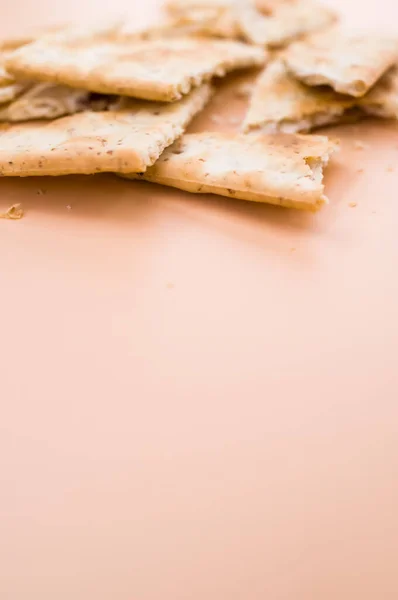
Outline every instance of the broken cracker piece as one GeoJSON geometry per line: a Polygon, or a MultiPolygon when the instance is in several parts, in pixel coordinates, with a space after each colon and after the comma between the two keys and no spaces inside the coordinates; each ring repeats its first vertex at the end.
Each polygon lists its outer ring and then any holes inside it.
{"type": "Polygon", "coordinates": [[[3,124],[0,128],[0,176],[28,176],[47,175],[92,174],[100,172],[141,172],[154,163],[165,148],[181,135],[193,116],[201,110],[211,96],[211,86],[204,84],[178,103],[166,104],[125,99],[123,107],[105,112],[85,112],[46,123],[34,122],[15,125],[3,124]]]}
{"type": "Polygon", "coordinates": [[[313,36],[309,39],[302,42],[298,42],[290,46],[286,53],[285,59],[289,70],[299,79],[310,86],[329,85],[337,92],[357,97],[363,97],[387,70],[393,66],[397,59],[398,48],[397,39],[388,38],[378,35],[350,34],[334,28],[331,31],[313,36]]]}
{"type": "Polygon", "coordinates": [[[303,84],[294,77],[283,64],[283,60],[279,58],[270,63],[259,76],[255,84],[247,113],[242,128],[247,132],[258,129],[266,133],[287,132],[307,132],[315,128],[331,124],[349,122],[361,119],[368,115],[398,119],[398,69],[394,67],[364,96],[360,98],[339,94],[327,86],[313,87],[303,84]]]}
{"type": "Polygon", "coordinates": [[[51,120],[62,116],[74,114],[83,110],[88,107],[89,92],[85,90],[81,90],[55,84],[43,83],[35,85],[13,102],[4,108],[0,108],[0,121],[18,122],[37,119],[44,119],[51,120]]]}
{"type": "Polygon", "coordinates": [[[264,15],[258,13],[262,3],[256,2],[256,7],[248,7],[241,11],[241,29],[245,38],[252,43],[274,47],[279,47],[285,45],[295,39],[330,26],[337,18],[336,13],[316,0],[297,0],[289,1],[272,2],[272,7],[268,2],[268,8],[263,7],[264,15]]]}
{"type": "Polygon", "coordinates": [[[136,34],[123,33],[123,27],[113,28],[108,32],[101,30],[87,34],[68,31],[23,47],[11,54],[6,63],[7,70],[15,76],[62,84],[101,93],[121,95],[161,101],[176,101],[195,87],[217,75],[222,76],[231,70],[264,64],[266,56],[264,50],[236,42],[198,38],[181,38],[138,40],[136,34]]]}
{"type": "Polygon", "coordinates": [[[250,135],[227,133],[201,133],[185,135],[162,154],[159,160],[144,173],[130,176],[196,193],[212,193],[233,198],[274,204],[280,206],[315,211],[328,201],[324,193],[324,187],[322,183],[323,169],[337,145],[326,137],[282,134],[274,135],[254,134],[250,135]]]}
{"type": "Polygon", "coordinates": [[[398,68],[396,65],[388,71],[367,94],[358,100],[358,106],[366,113],[370,115],[385,118],[398,119],[398,68]]]}
{"type": "Polygon", "coordinates": [[[285,1],[267,2],[267,6],[253,0],[167,0],[166,9],[176,24],[194,25],[199,28],[201,33],[205,35],[235,39],[244,39],[250,43],[262,46],[281,46],[295,38],[326,27],[335,20],[336,16],[334,12],[315,0],[285,1]]]}
{"type": "Polygon", "coordinates": [[[259,128],[265,133],[275,133],[280,132],[291,133],[311,130],[311,129],[340,121],[345,111],[354,106],[355,100],[338,94],[332,90],[312,88],[301,83],[289,73],[281,59],[276,59],[263,70],[255,84],[247,113],[242,128],[247,132],[259,128]]]}
{"type": "Polygon", "coordinates": [[[218,37],[229,39],[241,39],[241,30],[239,20],[239,9],[247,3],[239,0],[168,0],[164,6],[169,16],[177,27],[182,26],[194,27],[203,35],[218,37]]]}
{"type": "Polygon", "coordinates": [[[6,60],[10,54],[4,52],[0,52],[0,105],[5,104],[12,101],[25,91],[29,86],[28,82],[17,81],[14,76],[7,72],[5,65],[6,60]]]}

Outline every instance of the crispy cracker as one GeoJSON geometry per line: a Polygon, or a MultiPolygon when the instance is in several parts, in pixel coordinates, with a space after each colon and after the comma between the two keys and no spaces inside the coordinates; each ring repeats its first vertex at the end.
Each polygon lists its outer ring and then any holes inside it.
{"type": "Polygon", "coordinates": [[[0,112],[1,110],[1,105],[3,105],[13,101],[27,89],[28,85],[20,82],[16,82],[11,84],[5,85],[0,85],[0,112]]]}
{"type": "Polygon", "coordinates": [[[256,82],[245,119],[243,125],[243,130],[247,132],[260,128],[264,133],[286,132],[284,133],[307,132],[315,128],[335,123],[341,123],[362,118],[368,114],[386,118],[398,118],[398,68],[396,67],[387,72],[365,96],[358,98],[340,94],[328,87],[311,87],[301,83],[286,69],[282,59],[276,59],[266,67],[256,82]]]}
{"type": "Polygon", "coordinates": [[[230,39],[242,39],[242,33],[239,21],[239,9],[246,3],[241,0],[168,0],[165,5],[166,10],[177,26],[189,26],[197,28],[201,34],[206,35],[230,39]]]}
{"type": "Polygon", "coordinates": [[[178,103],[165,104],[133,100],[126,101],[123,108],[106,112],[85,112],[46,123],[34,122],[17,125],[0,125],[0,176],[66,175],[71,174],[91,174],[101,172],[114,172],[127,173],[133,171],[141,172],[154,163],[166,147],[179,137],[194,115],[201,110],[211,95],[211,86],[204,84],[178,103]]]}
{"type": "Polygon", "coordinates": [[[296,80],[287,70],[281,59],[276,59],[264,69],[257,81],[254,88],[247,113],[242,128],[247,132],[251,130],[261,128],[264,133],[273,133],[282,132],[289,133],[309,131],[314,128],[340,121],[346,111],[355,105],[355,99],[340,95],[330,89],[309,87],[296,80]]]}
{"type": "Polygon", "coordinates": [[[0,107],[0,121],[17,122],[38,119],[44,119],[51,120],[62,116],[74,114],[83,110],[88,107],[88,102],[90,94],[87,90],[81,90],[59,85],[46,83],[39,83],[32,87],[13,102],[4,107],[0,107]]]}
{"type": "Polygon", "coordinates": [[[279,47],[285,45],[294,39],[325,28],[331,25],[337,18],[336,13],[316,0],[293,0],[282,2],[274,2],[272,6],[268,3],[268,8],[263,17],[256,8],[247,8],[241,12],[241,29],[245,38],[252,43],[274,47],[279,47]]]}
{"type": "Polygon", "coordinates": [[[388,71],[366,95],[359,99],[358,106],[367,114],[384,118],[398,119],[398,66],[395,66],[388,71]]]}
{"type": "Polygon", "coordinates": [[[336,19],[335,13],[315,0],[297,0],[287,1],[269,0],[265,2],[249,0],[187,0],[169,0],[166,5],[166,10],[178,23],[201,25],[201,29],[204,34],[234,39],[242,38],[251,43],[262,46],[281,46],[295,38],[326,27],[336,19]]]}
{"type": "Polygon", "coordinates": [[[179,99],[193,88],[216,75],[222,75],[231,70],[262,64],[265,60],[265,54],[261,49],[248,46],[238,42],[192,38],[137,40],[136,35],[123,33],[123,28],[113,29],[109,32],[102,31],[79,35],[68,32],[23,47],[13,53],[6,63],[8,71],[17,76],[67,85],[105,94],[117,94],[151,100],[174,101],[179,99]]]}
{"type": "Polygon", "coordinates": [[[0,105],[5,104],[12,101],[16,98],[28,88],[28,82],[17,81],[5,68],[5,62],[8,57],[8,53],[0,52],[0,105]]]}
{"type": "Polygon", "coordinates": [[[132,178],[139,178],[189,191],[195,193],[212,193],[234,198],[268,203],[311,211],[315,211],[328,201],[324,193],[322,169],[337,146],[326,137],[282,134],[270,136],[262,134],[201,133],[185,135],[164,152],[158,161],[142,175],[133,175],[132,178]]]}
{"type": "Polygon", "coordinates": [[[335,91],[357,97],[363,96],[389,68],[393,66],[397,59],[398,49],[397,39],[387,38],[376,35],[350,34],[334,29],[329,32],[312,36],[309,40],[292,44],[286,54],[286,64],[293,74],[299,79],[308,85],[330,85],[335,91]]]}

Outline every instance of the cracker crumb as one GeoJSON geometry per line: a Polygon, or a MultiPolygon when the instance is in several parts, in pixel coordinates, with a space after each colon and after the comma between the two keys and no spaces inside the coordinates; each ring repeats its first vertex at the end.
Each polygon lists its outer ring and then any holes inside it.
{"type": "Polygon", "coordinates": [[[72,206],[70,205],[68,205],[66,206],[67,210],[71,210],[72,208],[72,206]]]}
{"type": "Polygon", "coordinates": [[[36,193],[38,194],[36,195],[44,195],[46,192],[46,190],[39,188],[36,193]]]}
{"type": "Polygon", "coordinates": [[[364,142],[360,140],[356,140],[354,143],[354,145],[355,149],[360,150],[364,150],[369,149],[369,145],[364,142]]]}
{"type": "Polygon", "coordinates": [[[17,220],[21,219],[24,215],[24,211],[21,204],[14,204],[4,213],[0,213],[0,218],[3,219],[13,220],[17,220]]]}
{"type": "Polygon", "coordinates": [[[394,171],[394,167],[393,166],[389,166],[387,169],[387,172],[392,172],[394,171]]]}
{"type": "Polygon", "coordinates": [[[363,170],[365,169],[361,168],[357,170],[358,173],[362,173],[365,171],[363,170]]]}
{"type": "Polygon", "coordinates": [[[173,289],[174,287],[174,283],[170,282],[169,283],[168,282],[166,286],[167,288],[168,289],[173,289]]]}
{"type": "Polygon", "coordinates": [[[290,249],[290,253],[292,253],[296,251],[296,247],[291,247],[290,249]]]}
{"type": "Polygon", "coordinates": [[[357,203],[355,202],[350,202],[349,205],[349,207],[353,208],[357,206],[357,203]]]}

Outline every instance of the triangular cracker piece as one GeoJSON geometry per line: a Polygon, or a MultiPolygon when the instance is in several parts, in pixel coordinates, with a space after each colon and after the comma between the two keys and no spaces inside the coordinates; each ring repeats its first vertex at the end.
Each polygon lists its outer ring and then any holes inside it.
{"type": "Polygon", "coordinates": [[[203,34],[235,39],[242,38],[251,43],[262,46],[280,46],[299,36],[324,28],[332,23],[336,18],[335,13],[315,0],[267,1],[266,4],[252,0],[169,0],[166,4],[166,11],[179,23],[200,26],[203,34]]]}
{"type": "Polygon", "coordinates": [[[287,70],[281,59],[276,59],[263,70],[255,84],[250,102],[248,111],[243,124],[243,129],[247,132],[251,130],[261,128],[263,132],[269,133],[286,132],[284,133],[304,132],[322,126],[340,121],[344,113],[356,104],[356,99],[338,94],[330,89],[309,87],[296,80],[287,70]]]}
{"type": "Polygon", "coordinates": [[[237,42],[191,38],[137,40],[136,35],[124,33],[122,28],[110,32],[102,31],[77,36],[69,32],[62,35],[56,36],[23,47],[13,53],[6,63],[7,68],[13,75],[44,81],[58,83],[105,94],[116,94],[153,100],[174,101],[179,99],[193,88],[216,75],[223,75],[230,70],[264,64],[265,54],[263,50],[237,42]]]}
{"type": "Polygon", "coordinates": [[[0,121],[17,122],[38,119],[44,119],[51,120],[62,116],[74,114],[88,108],[88,101],[90,96],[90,92],[55,84],[41,83],[35,85],[12,103],[5,107],[0,107],[0,121]]]}
{"type": "Polygon", "coordinates": [[[178,103],[165,104],[133,100],[126,101],[123,108],[102,112],[85,112],[46,123],[40,122],[0,126],[0,176],[66,175],[71,174],[91,174],[101,172],[141,172],[154,163],[165,148],[181,135],[193,116],[201,110],[211,95],[211,89],[208,84],[204,84],[178,103]]]}
{"type": "Polygon", "coordinates": [[[329,32],[312,36],[309,40],[298,42],[289,47],[286,53],[286,64],[293,74],[299,79],[308,85],[330,85],[335,91],[357,97],[362,97],[397,60],[398,48],[397,40],[376,35],[350,34],[334,29],[329,32]]]}
{"type": "Polygon", "coordinates": [[[162,154],[159,160],[142,175],[131,176],[197,193],[212,193],[239,199],[275,204],[279,206],[315,211],[327,202],[322,182],[323,174],[322,169],[327,163],[332,152],[336,149],[336,145],[326,137],[282,134],[271,136],[261,134],[201,133],[185,135],[162,154]]]}

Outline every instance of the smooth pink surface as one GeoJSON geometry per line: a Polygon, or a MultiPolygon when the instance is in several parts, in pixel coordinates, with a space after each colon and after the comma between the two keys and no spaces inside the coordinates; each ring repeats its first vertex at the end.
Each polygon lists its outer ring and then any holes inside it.
{"type": "MultiPolygon", "coordinates": [[[[397,557],[398,553],[398,368],[397,272],[398,256],[398,127],[393,123],[371,122],[328,130],[342,139],[342,151],[326,174],[330,205],[316,216],[209,196],[200,196],[104,177],[0,181],[0,210],[21,201],[27,214],[20,222],[0,221],[1,357],[0,468],[0,598],[6,600],[396,600],[398,593],[397,557]],[[355,139],[369,144],[364,150],[355,149],[355,139]]],[[[1,32],[5,35],[25,24],[100,14],[100,3],[16,0],[2,16],[1,32]]],[[[350,23],[387,26],[397,19],[393,2],[339,2],[350,23]]],[[[231,96],[231,83],[225,83],[207,113],[196,120],[191,129],[220,128],[209,116],[220,113],[231,96]]],[[[153,3],[146,2],[129,8],[141,23],[150,19],[153,3]]],[[[227,114],[242,115],[244,101],[235,99],[227,114]]],[[[111,7],[127,9],[130,3],[120,1],[111,7]]]]}

